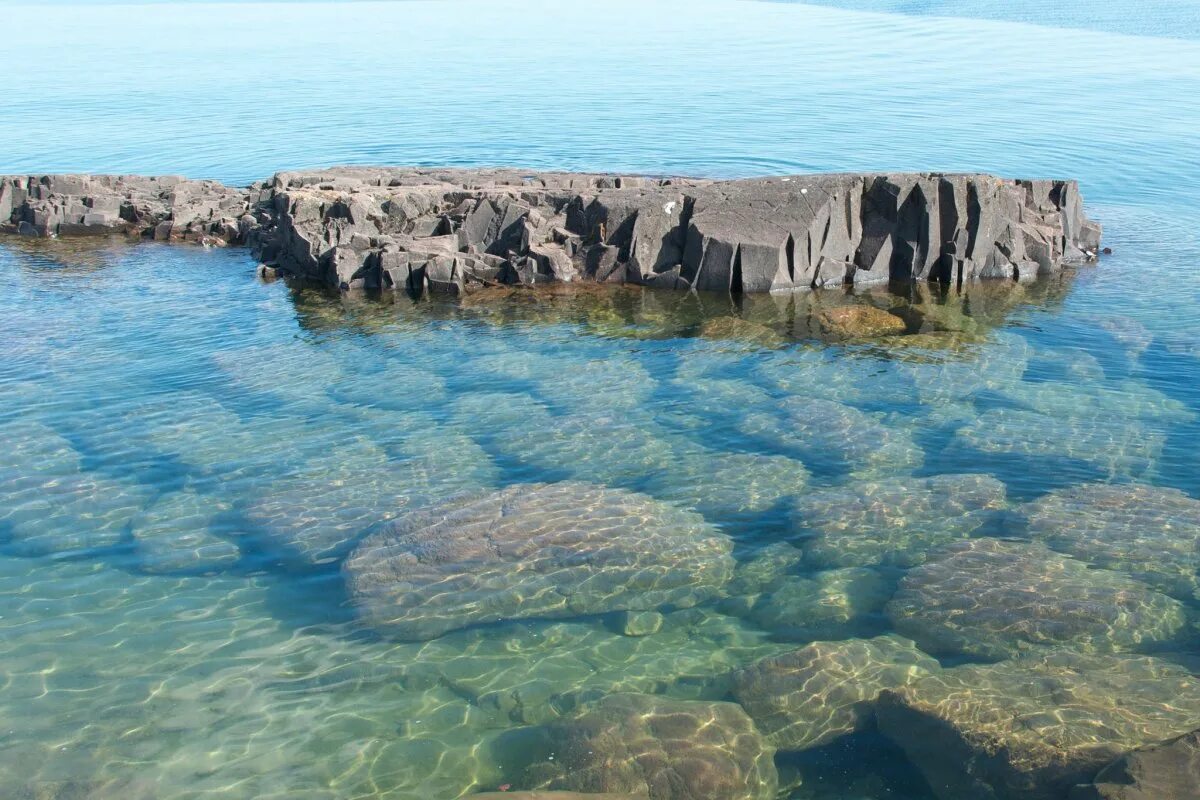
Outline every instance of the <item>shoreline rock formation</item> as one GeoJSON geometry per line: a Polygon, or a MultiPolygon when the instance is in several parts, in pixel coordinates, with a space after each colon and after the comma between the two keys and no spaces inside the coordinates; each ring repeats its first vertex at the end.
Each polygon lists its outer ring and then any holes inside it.
{"type": "Polygon", "coordinates": [[[243,189],[175,177],[58,175],[0,177],[0,231],[34,236],[127,235],[158,240],[249,246],[267,268],[343,289],[388,289],[461,295],[476,287],[586,280],[704,291],[753,293],[905,281],[955,283],[985,279],[1024,280],[1097,258],[1102,228],[1086,217],[1076,182],[1067,180],[1009,180],[987,175],[928,173],[894,174],[825,174],[722,181],[490,169],[475,170],[345,167],[307,172],[283,172],[243,189]]]}

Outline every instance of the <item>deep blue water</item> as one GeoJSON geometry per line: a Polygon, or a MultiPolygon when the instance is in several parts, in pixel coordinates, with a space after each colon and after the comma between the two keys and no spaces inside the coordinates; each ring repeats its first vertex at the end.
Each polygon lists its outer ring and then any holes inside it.
{"type": "MultiPolygon", "coordinates": [[[[604,3],[392,3],[4,4],[0,58],[9,68],[0,126],[0,174],[60,171],[173,173],[245,183],[284,168],[340,164],[497,165],[724,176],[827,170],[948,169],[1077,178],[1114,254],[1050,282],[936,297],[928,291],[738,299],[624,291],[480,305],[331,296],[310,288],[258,282],[248,253],[143,244],[0,240],[0,450],[0,796],[111,798],[453,798],[516,782],[514,759],[500,744],[515,730],[559,711],[511,713],[488,698],[538,688],[561,700],[625,690],[722,701],[728,671],[799,645],[768,620],[715,602],[669,616],[661,632],[640,639],[619,634],[608,617],[505,623],[454,632],[429,643],[399,643],[362,624],[348,601],[339,561],[372,526],[409,506],[439,502],[461,491],[571,478],[636,491],[697,510],[732,541],[742,563],[778,540],[809,546],[793,506],[816,492],[965,472],[1002,480],[1007,496],[978,535],[1026,536],[1014,521],[1023,503],[1080,483],[1149,484],[1200,497],[1200,239],[1194,223],[1200,204],[1200,52],[1195,4],[1158,2],[1060,10],[1033,3],[604,3]],[[841,302],[888,308],[909,321],[909,336],[845,344],[816,334],[814,315],[841,302]],[[804,442],[783,410],[796,396],[820,403],[840,439],[818,426],[804,442]],[[343,541],[326,558],[305,550],[309,535],[343,541]]],[[[929,798],[929,788],[893,746],[869,731],[778,762],[805,779],[793,798],[929,798]]],[[[890,628],[874,601],[842,589],[820,602],[869,608],[805,639],[867,636],[890,628]]],[[[831,571],[808,556],[782,580],[810,586],[831,571]]],[[[1172,659],[1199,653],[1183,632],[1156,648],[1172,659]]],[[[927,518],[898,528],[917,550],[927,518]]],[[[863,568],[886,584],[900,575],[888,565],[863,568]]]]}

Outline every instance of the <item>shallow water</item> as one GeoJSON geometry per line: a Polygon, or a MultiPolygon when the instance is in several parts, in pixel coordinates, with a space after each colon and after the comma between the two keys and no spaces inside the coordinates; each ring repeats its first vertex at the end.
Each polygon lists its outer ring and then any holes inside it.
{"type": "MultiPolygon", "coordinates": [[[[905,575],[922,579],[905,596],[941,591],[926,555],[964,536],[1027,539],[1107,572],[1099,583],[1152,594],[1151,619],[1095,612],[1058,643],[1088,652],[1135,648],[1185,663],[1200,652],[1187,627],[1197,619],[1194,550],[1148,566],[1076,516],[1025,526],[1023,504],[1078,484],[1139,482],[1200,497],[1200,283],[1194,138],[1200,116],[1200,53],[1183,20],[1169,39],[1092,19],[1084,30],[773,3],[619,4],[601,16],[585,4],[415,3],[4,7],[23,34],[0,42],[6,63],[22,65],[0,116],[1,170],[172,171],[239,182],[288,166],[350,162],[476,164],[742,175],[790,170],[936,167],[1077,176],[1114,255],[1038,285],[969,287],[962,295],[919,288],[732,299],[626,289],[498,298],[480,304],[329,295],[311,288],[259,282],[246,252],[111,242],[0,241],[0,430],[0,795],[106,798],[449,798],[517,784],[531,755],[519,734],[620,690],[707,701],[730,698],[729,672],[812,640],[875,636],[898,627],[881,609],[905,575]],[[723,596],[670,612],[655,634],[626,637],[613,615],[499,621],[412,643],[371,627],[352,607],[340,563],[379,522],[465,492],[563,479],[590,481],[694,508],[731,541],[740,570],[723,596]],[[906,336],[845,342],[823,333],[820,311],[848,302],[888,309],[906,322],[906,336]],[[968,472],[983,494],[921,494],[922,478],[968,472]]],[[[776,759],[794,798],[929,798],[920,775],[885,738],[869,730],[776,759]]],[[[947,665],[1030,646],[1001,627],[966,645],[925,618],[899,624],[947,665]]],[[[1196,534],[1185,502],[1152,499],[1129,526],[1149,544],[1196,534]]],[[[1068,569],[1073,582],[1050,583],[1048,604],[1092,598],[1087,571],[1068,569]]],[[[1013,18],[1051,22],[1036,5],[1016,3],[1013,18]]]]}

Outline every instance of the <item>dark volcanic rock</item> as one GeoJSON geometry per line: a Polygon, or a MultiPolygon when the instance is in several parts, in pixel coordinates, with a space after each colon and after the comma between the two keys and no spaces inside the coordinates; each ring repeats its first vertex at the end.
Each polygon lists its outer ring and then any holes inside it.
{"type": "Polygon", "coordinates": [[[1099,773],[1091,784],[1077,786],[1071,793],[1070,800],[1200,800],[1200,729],[1166,742],[1134,750],[1118,759],[1099,773]]]}
{"type": "MultiPolygon", "coordinates": [[[[311,172],[284,172],[245,190],[185,179],[71,175],[0,177],[0,225],[9,230],[43,237],[123,232],[159,239],[251,244],[266,264],[333,286],[461,294],[481,286],[587,280],[739,293],[909,280],[949,283],[980,278],[1024,279],[1096,257],[1102,230],[1085,216],[1074,181],[1008,180],[986,175],[914,174],[831,174],[724,181],[516,171],[343,167],[311,172]]],[[[900,323],[879,317],[873,320],[830,319],[836,329],[900,332],[900,323]]]]}
{"type": "Polygon", "coordinates": [[[126,234],[166,241],[194,241],[206,244],[245,244],[252,231],[257,230],[262,219],[254,214],[258,189],[234,189],[212,181],[195,181],[173,176],[157,177],[90,175],[53,175],[45,176],[0,176],[0,230],[42,237],[126,234]]]}
{"type": "Polygon", "coordinates": [[[516,485],[496,492],[460,497],[389,523],[363,541],[343,566],[352,596],[363,616],[373,624],[403,639],[431,639],[456,628],[504,619],[567,617],[623,610],[649,610],[664,606],[689,607],[714,595],[733,573],[732,541],[695,514],[639,494],[579,483],[516,485]]]}
{"type": "MultiPolygon", "coordinates": [[[[1185,668],[1156,658],[1096,656],[1060,651],[1044,657],[946,669],[881,694],[875,711],[881,731],[895,742],[922,771],[936,795],[945,800],[1062,800],[1073,786],[1092,779],[1100,769],[1124,752],[1191,731],[1200,717],[1200,681],[1185,668]]],[[[1171,795],[1147,795],[1165,799],[1171,795]]]]}
{"type": "Polygon", "coordinates": [[[263,257],[297,273],[336,285],[403,288],[461,293],[478,284],[588,279],[718,291],[755,292],[904,279],[951,281],[979,278],[1025,278],[1056,269],[1062,262],[1092,259],[1099,245],[1100,228],[1085,218],[1075,183],[1066,181],[1010,181],[988,176],[927,174],[798,176],[720,182],[502,170],[437,170],[340,168],[312,173],[279,173],[270,184],[276,228],[262,240],[263,257]]]}
{"type": "Polygon", "coordinates": [[[607,696],[575,718],[549,724],[546,739],[553,744],[553,758],[528,767],[525,785],[592,793],[614,792],[648,796],[649,800],[769,800],[775,797],[778,779],[773,759],[774,752],[739,705],[731,703],[687,701],[649,695],[619,694],[607,696]]]}

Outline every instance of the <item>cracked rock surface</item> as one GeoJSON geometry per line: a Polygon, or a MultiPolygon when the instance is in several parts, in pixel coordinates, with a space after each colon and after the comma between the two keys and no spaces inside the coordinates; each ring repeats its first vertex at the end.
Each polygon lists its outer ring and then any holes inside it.
{"type": "Polygon", "coordinates": [[[42,236],[121,233],[154,238],[251,245],[262,261],[285,272],[341,288],[393,289],[458,295],[486,286],[584,280],[739,293],[751,293],[906,280],[952,283],[985,278],[1024,280],[1096,257],[1102,229],[1085,216],[1076,182],[1059,180],[1009,180],[987,175],[939,174],[829,174],[722,181],[490,169],[473,170],[341,167],[309,172],[283,172],[243,190],[186,179],[101,176],[9,176],[0,178],[0,225],[13,232],[42,236]]]}

